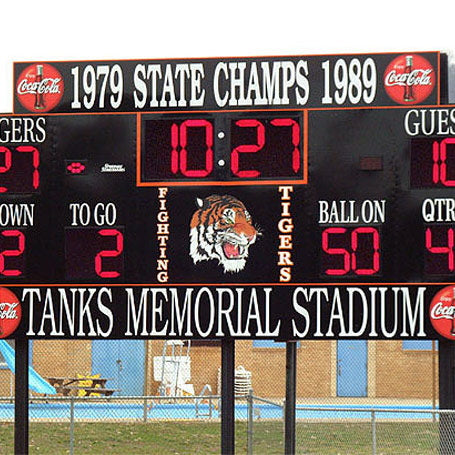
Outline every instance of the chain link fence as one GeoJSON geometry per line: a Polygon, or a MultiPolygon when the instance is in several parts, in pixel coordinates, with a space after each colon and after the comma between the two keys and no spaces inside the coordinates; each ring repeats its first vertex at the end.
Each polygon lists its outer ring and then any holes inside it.
{"type": "MultiPolygon", "coordinates": [[[[219,396],[189,397],[120,397],[115,399],[103,397],[35,397],[30,403],[31,453],[68,453],[73,454],[102,453],[109,448],[112,453],[150,454],[169,453],[196,454],[219,453],[220,419],[219,396]],[[172,444],[164,452],[162,444],[172,444]]],[[[350,407],[307,406],[297,405],[296,454],[440,454],[453,454],[455,449],[455,411],[406,409],[399,407],[350,407]]],[[[284,406],[274,401],[266,400],[251,394],[246,397],[236,397],[236,454],[283,454],[283,445],[284,406]]],[[[2,448],[13,446],[4,442],[5,433],[13,431],[14,405],[10,398],[1,398],[0,403],[0,413],[2,424],[2,448]]]]}
{"type": "MultiPolygon", "coordinates": [[[[220,454],[221,425],[220,418],[220,396],[221,344],[217,342],[174,343],[159,341],[94,340],[90,341],[36,341],[30,344],[30,357],[33,368],[57,388],[56,396],[30,392],[30,453],[63,454],[102,454],[108,450],[112,454],[220,454]]],[[[441,446],[455,448],[453,413],[437,410],[438,379],[437,372],[437,345],[431,342],[412,344],[397,341],[373,342],[301,341],[297,348],[296,454],[437,454],[441,446]]],[[[267,340],[255,341],[236,341],[235,391],[236,395],[236,454],[284,454],[284,403],[286,380],[286,344],[267,340]]],[[[0,434],[0,455],[12,453],[14,433],[14,376],[4,364],[0,366],[0,434]]]]}

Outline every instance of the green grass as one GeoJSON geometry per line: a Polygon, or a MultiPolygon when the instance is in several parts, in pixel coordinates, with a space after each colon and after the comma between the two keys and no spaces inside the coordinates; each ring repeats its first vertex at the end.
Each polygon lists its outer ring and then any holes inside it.
{"type": "MultiPolygon", "coordinates": [[[[296,430],[296,453],[302,455],[312,454],[337,455],[372,454],[372,429],[370,423],[357,423],[307,424],[301,423],[296,430]]],[[[392,423],[377,423],[376,432],[376,454],[381,455],[402,455],[406,454],[419,455],[437,455],[439,446],[439,432],[437,423],[392,423]]]]}
{"type": "MultiPolygon", "coordinates": [[[[80,455],[213,455],[220,453],[221,426],[219,422],[153,422],[145,423],[76,423],[75,428],[74,455],[80,455]]],[[[296,423],[296,455],[348,455],[372,453],[371,425],[367,423],[296,423]]],[[[423,455],[438,454],[438,423],[377,423],[377,455],[398,455],[402,454],[423,455]]],[[[30,454],[58,455],[69,454],[69,423],[31,423],[29,432],[30,454]]],[[[284,450],[283,429],[283,422],[267,422],[255,421],[254,426],[253,455],[283,455],[284,450]]],[[[9,424],[0,424],[0,455],[8,455],[14,453],[14,426],[9,424]]],[[[247,422],[237,422],[235,430],[236,440],[236,455],[247,455],[247,422]]]]}

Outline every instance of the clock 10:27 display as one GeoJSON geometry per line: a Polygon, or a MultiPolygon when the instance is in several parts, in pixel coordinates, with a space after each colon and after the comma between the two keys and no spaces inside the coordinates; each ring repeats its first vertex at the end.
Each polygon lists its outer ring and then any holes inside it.
{"type": "Polygon", "coordinates": [[[141,183],[145,185],[154,185],[158,182],[175,183],[197,183],[202,185],[215,182],[275,183],[282,180],[303,183],[306,171],[306,162],[304,124],[302,114],[298,113],[276,113],[236,114],[210,114],[203,116],[143,116],[142,121],[142,132],[140,156],[140,173],[141,183]]]}

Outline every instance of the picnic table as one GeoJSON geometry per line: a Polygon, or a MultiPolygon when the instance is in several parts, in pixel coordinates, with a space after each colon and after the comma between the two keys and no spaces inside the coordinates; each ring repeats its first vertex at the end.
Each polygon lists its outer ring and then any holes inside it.
{"type": "Polygon", "coordinates": [[[105,378],[89,376],[81,376],[77,377],[47,377],[48,382],[53,385],[57,392],[65,396],[74,395],[85,396],[89,396],[93,394],[98,394],[106,396],[110,396],[118,390],[114,389],[106,389],[106,382],[112,378],[105,378]]]}

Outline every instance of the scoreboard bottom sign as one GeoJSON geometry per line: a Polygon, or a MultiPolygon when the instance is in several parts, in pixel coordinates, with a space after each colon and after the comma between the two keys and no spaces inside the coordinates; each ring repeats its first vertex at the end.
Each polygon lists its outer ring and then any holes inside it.
{"type": "Polygon", "coordinates": [[[184,285],[164,287],[160,286],[52,286],[0,287],[0,334],[1,338],[64,339],[96,338],[103,339],[170,339],[274,339],[278,340],[357,339],[433,339],[443,337],[455,340],[455,285],[414,284],[336,285],[305,284],[287,285],[244,285],[235,286],[204,286],[184,285]]]}

